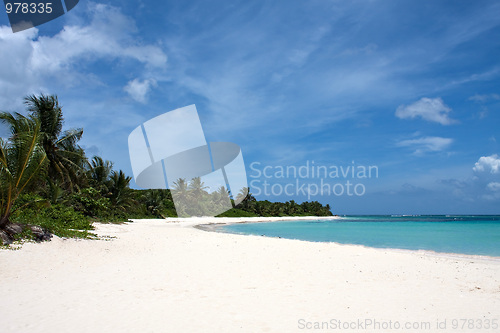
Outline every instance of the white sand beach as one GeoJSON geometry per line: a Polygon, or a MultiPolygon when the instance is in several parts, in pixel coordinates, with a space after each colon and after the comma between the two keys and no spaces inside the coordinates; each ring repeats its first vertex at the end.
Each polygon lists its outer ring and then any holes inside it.
{"type": "Polygon", "coordinates": [[[355,246],[207,232],[192,227],[197,224],[212,222],[230,222],[236,219],[194,218],[193,219],[139,220],[124,224],[96,224],[98,235],[114,237],[100,240],[80,240],[55,238],[50,242],[38,244],[26,243],[17,251],[1,250],[0,332],[266,332],[391,331],[387,325],[398,326],[400,332],[492,332],[496,330],[477,328],[480,322],[485,327],[487,319],[500,325],[500,259],[369,248],[355,246]],[[463,326],[463,319],[474,320],[473,329],[467,327],[455,329],[463,326]]]}

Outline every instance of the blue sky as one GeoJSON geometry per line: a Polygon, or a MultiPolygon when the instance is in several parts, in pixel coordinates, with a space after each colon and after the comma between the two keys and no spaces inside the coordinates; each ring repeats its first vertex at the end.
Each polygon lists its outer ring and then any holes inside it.
{"type": "MultiPolygon", "coordinates": [[[[208,141],[226,141],[238,143],[242,149],[252,192],[257,193],[264,180],[278,187],[296,183],[296,178],[258,177],[257,169],[305,165],[309,162],[328,167],[378,166],[378,178],[330,178],[322,180],[330,185],[363,184],[364,195],[309,194],[310,199],[330,204],[336,214],[500,214],[500,132],[500,3],[493,1],[150,1],[93,2],[81,0],[79,4],[66,15],[36,28],[13,34],[4,11],[0,15],[0,110],[23,111],[22,97],[31,93],[57,94],[64,109],[67,127],[84,127],[85,133],[82,142],[90,155],[99,154],[132,175],[127,146],[127,135],[141,123],[167,111],[195,103],[208,141]]],[[[300,192],[296,195],[257,195],[257,199],[304,201],[308,196],[300,192]]],[[[320,178],[298,179],[303,184],[319,184],[320,178]]]]}

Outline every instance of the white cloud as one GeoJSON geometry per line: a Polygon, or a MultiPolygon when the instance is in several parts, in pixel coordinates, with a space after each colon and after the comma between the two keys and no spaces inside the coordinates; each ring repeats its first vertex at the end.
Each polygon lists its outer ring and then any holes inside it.
{"type": "Polygon", "coordinates": [[[59,33],[52,37],[41,36],[33,44],[33,56],[32,64],[35,69],[43,69],[56,70],[67,66],[78,59],[121,58],[131,58],[149,66],[158,67],[165,65],[167,58],[160,48],[150,45],[139,45],[131,39],[137,29],[133,20],[122,14],[117,8],[101,4],[90,5],[91,22],[87,25],[78,25],[66,26],[59,33]]]}
{"type": "Polygon", "coordinates": [[[46,85],[48,81],[65,85],[74,84],[80,79],[88,79],[94,75],[84,66],[98,61],[131,60],[138,62],[142,65],[143,72],[156,72],[166,66],[167,56],[160,47],[150,44],[142,44],[136,37],[136,29],[134,21],[121,13],[119,9],[107,5],[90,3],[88,7],[90,22],[67,25],[59,32],[52,36],[40,36],[38,29],[34,28],[14,34],[8,26],[0,26],[0,97],[0,106],[4,109],[19,107],[19,101],[25,94],[47,92],[46,85]]]}
{"type": "Polygon", "coordinates": [[[453,139],[449,138],[437,137],[423,137],[417,139],[403,140],[397,143],[397,146],[402,147],[409,147],[415,149],[414,154],[419,155],[428,152],[435,152],[444,150],[449,147],[453,143],[453,139]]]}
{"type": "Polygon", "coordinates": [[[500,200],[500,157],[495,154],[493,155],[480,157],[473,167],[474,175],[471,177],[463,179],[451,179],[441,180],[439,183],[451,187],[453,194],[463,200],[472,202],[491,201],[496,201],[500,200]]]}
{"type": "Polygon", "coordinates": [[[451,112],[451,108],[444,104],[443,100],[440,98],[435,98],[433,99],[425,97],[414,103],[407,106],[405,105],[400,105],[397,109],[395,114],[398,118],[405,119],[413,119],[419,117],[425,120],[439,123],[443,125],[449,125],[457,122],[456,120],[449,118],[449,113],[451,112]]]}
{"type": "Polygon", "coordinates": [[[482,103],[493,100],[500,100],[500,95],[496,94],[486,94],[482,95],[476,94],[475,95],[468,98],[468,100],[469,100],[482,103]]]}
{"type": "Polygon", "coordinates": [[[490,156],[483,156],[479,158],[478,162],[476,162],[474,168],[473,166],[473,171],[477,172],[478,173],[483,173],[483,172],[492,174],[496,174],[500,173],[500,157],[496,154],[494,154],[490,156]]]}
{"type": "Polygon", "coordinates": [[[498,182],[492,182],[487,185],[487,187],[488,189],[495,192],[500,191],[500,183],[498,182]]]}
{"type": "Polygon", "coordinates": [[[146,102],[146,98],[148,93],[152,87],[156,86],[156,81],[153,79],[146,79],[141,82],[139,79],[135,79],[128,82],[124,89],[133,99],[139,102],[144,103],[146,102]]]}
{"type": "Polygon", "coordinates": [[[40,86],[40,73],[32,70],[31,66],[25,64],[32,58],[33,49],[31,44],[33,40],[38,35],[38,30],[35,28],[16,33],[12,33],[11,28],[6,26],[0,26],[0,59],[3,59],[0,63],[0,108],[7,111],[15,105],[21,105],[20,101],[15,102],[12,100],[20,100],[20,97],[36,89],[40,86]]]}

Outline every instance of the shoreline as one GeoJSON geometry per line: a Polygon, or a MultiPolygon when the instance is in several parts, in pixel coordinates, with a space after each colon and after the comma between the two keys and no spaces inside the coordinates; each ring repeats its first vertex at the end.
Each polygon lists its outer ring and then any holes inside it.
{"type": "MultiPolygon", "coordinates": [[[[124,224],[96,224],[96,233],[102,238],[98,240],[55,239],[45,243],[25,243],[19,251],[0,251],[2,290],[0,310],[4,315],[2,325],[3,332],[130,332],[293,332],[318,331],[303,329],[301,322],[322,322],[336,319],[346,322],[371,318],[380,322],[430,322],[433,326],[424,332],[447,332],[435,326],[438,320],[459,318],[500,320],[496,309],[500,307],[500,262],[466,258],[455,258],[331,243],[312,242],[257,236],[246,236],[217,232],[207,232],[194,227],[208,221],[206,217],[186,220],[172,219],[133,220],[124,224]]],[[[379,332],[375,329],[353,329],[352,331],[379,332]]]]}
{"type": "Polygon", "coordinates": [[[203,221],[203,223],[194,225],[195,228],[206,231],[215,232],[222,232],[217,230],[217,226],[237,224],[260,223],[265,223],[283,221],[298,221],[321,220],[340,220],[341,218],[337,216],[323,216],[319,217],[315,216],[292,216],[290,217],[257,217],[237,218],[215,217],[201,217],[201,219],[206,219],[207,221],[203,221]],[[208,221],[211,219],[217,219],[217,221],[208,221]],[[224,219],[220,221],[218,219],[224,219]]]}
{"type": "Polygon", "coordinates": [[[378,250],[384,250],[407,253],[412,253],[440,257],[444,257],[452,259],[456,258],[482,260],[487,261],[500,262],[500,256],[495,256],[446,252],[439,252],[431,250],[419,249],[409,249],[385,247],[374,247],[361,244],[341,243],[330,241],[312,241],[262,235],[256,235],[232,233],[219,230],[219,226],[246,223],[262,223],[278,221],[284,221],[319,220],[342,220],[341,216],[319,217],[309,216],[307,217],[266,217],[244,218],[236,218],[202,217],[198,219],[229,219],[222,222],[216,221],[218,222],[205,221],[200,224],[193,225],[194,228],[205,231],[231,234],[243,236],[251,236],[264,237],[276,239],[285,239],[297,241],[316,243],[332,243],[341,246],[350,246],[366,248],[378,250]],[[244,219],[256,219],[252,221],[244,220],[244,219]]]}

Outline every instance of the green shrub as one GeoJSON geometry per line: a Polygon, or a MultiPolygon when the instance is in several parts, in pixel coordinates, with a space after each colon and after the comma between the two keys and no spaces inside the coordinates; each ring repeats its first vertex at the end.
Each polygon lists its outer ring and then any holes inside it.
{"type": "MultiPolygon", "coordinates": [[[[58,204],[47,207],[36,207],[22,208],[15,213],[12,217],[12,221],[24,224],[34,225],[38,225],[48,230],[52,233],[60,237],[74,237],[85,238],[94,237],[96,236],[88,231],[93,229],[91,220],[80,212],[76,212],[73,208],[58,204]]],[[[26,234],[20,234],[20,238],[31,238],[28,231],[26,234]]]]}
{"type": "Polygon", "coordinates": [[[99,216],[105,215],[111,206],[109,198],[103,197],[99,191],[92,187],[88,187],[83,189],[79,192],[72,195],[72,203],[74,210],[81,212],[86,216],[94,217],[99,216]]]}

